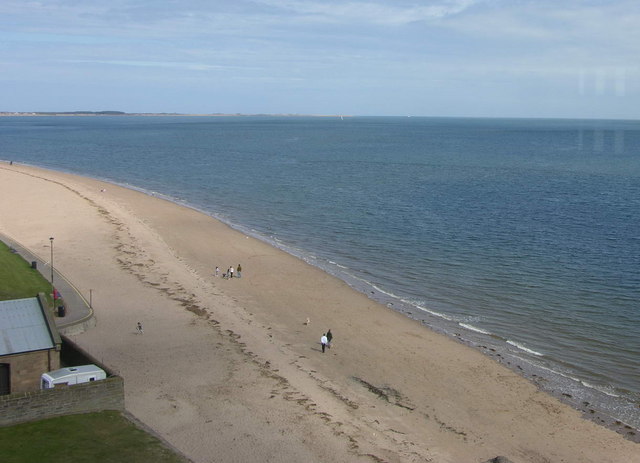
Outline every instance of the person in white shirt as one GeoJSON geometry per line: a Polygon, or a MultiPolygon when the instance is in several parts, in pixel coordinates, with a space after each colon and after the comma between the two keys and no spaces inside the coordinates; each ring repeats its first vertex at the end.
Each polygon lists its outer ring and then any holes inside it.
{"type": "Polygon", "coordinates": [[[322,351],[324,354],[325,350],[325,349],[328,343],[328,340],[326,334],[323,334],[321,338],[322,351]]]}

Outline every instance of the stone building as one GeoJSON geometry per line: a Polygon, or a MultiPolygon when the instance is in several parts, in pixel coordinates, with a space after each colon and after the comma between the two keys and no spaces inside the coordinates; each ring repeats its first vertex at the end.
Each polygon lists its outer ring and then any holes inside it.
{"type": "Polygon", "coordinates": [[[0,301],[0,395],[38,390],[40,386],[40,378],[42,373],[60,368],[60,358],[61,340],[54,323],[53,319],[46,308],[41,297],[30,298],[4,301],[0,301]]]}

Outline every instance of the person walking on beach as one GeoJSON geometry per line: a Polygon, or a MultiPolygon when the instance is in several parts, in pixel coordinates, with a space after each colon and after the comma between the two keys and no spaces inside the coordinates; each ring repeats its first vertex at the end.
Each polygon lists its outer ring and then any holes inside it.
{"type": "Polygon", "coordinates": [[[136,328],[138,334],[143,334],[143,328],[141,322],[138,322],[136,328]]]}
{"type": "Polygon", "coordinates": [[[219,268],[217,265],[215,268],[215,276],[218,277],[219,275],[219,268]]]}
{"type": "Polygon", "coordinates": [[[241,274],[242,268],[240,264],[238,264],[236,269],[237,273],[237,278],[240,278],[241,276],[241,274]]]}
{"type": "Polygon", "coordinates": [[[325,353],[325,349],[328,342],[328,340],[326,334],[323,334],[321,338],[322,353],[325,353]]]}
{"type": "Polygon", "coordinates": [[[233,278],[234,270],[233,266],[229,267],[229,278],[233,278]]]}
{"type": "Polygon", "coordinates": [[[331,344],[333,336],[330,329],[329,329],[326,334],[327,342],[327,348],[331,348],[331,344]]]}

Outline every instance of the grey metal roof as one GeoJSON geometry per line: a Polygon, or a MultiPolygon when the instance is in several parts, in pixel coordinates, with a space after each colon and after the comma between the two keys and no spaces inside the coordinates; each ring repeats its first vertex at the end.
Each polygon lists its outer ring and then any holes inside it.
{"type": "Polygon", "coordinates": [[[48,327],[47,322],[37,298],[27,298],[14,300],[0,301],[0,355],[4,355],[20,353],[53,348],[55,345],[48,327]]]}

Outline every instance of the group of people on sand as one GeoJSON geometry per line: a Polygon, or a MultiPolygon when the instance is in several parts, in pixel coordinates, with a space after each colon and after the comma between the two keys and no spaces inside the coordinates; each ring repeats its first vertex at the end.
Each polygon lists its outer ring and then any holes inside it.
{"type": "MultiPolygon", "coordinates": [[[[236,279],[241,277],[242,268],[240,264],[238,264],[236,268],[232,266],[229,267],[226,272],[222,274],[222,278],[227,279],[232,278],[236,275],[236,279]]],[[[218,266],[216,266],[215,271],[215,276],[218,277],[220,272],[220,270],[218,266]]]]}
{"type": "Polygon", "coordinates": [[[330,348],[331,346],[331,342],[333,338],[333,336],[330,329],[327,332],[322,335],[320,342],[321,342],[322,352],[324,353],[326,348],[330,348]]]}

